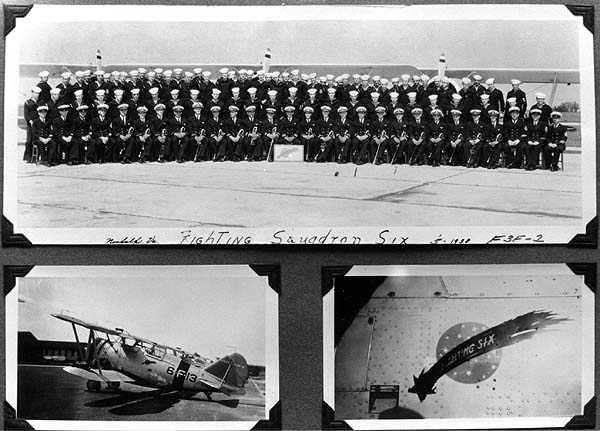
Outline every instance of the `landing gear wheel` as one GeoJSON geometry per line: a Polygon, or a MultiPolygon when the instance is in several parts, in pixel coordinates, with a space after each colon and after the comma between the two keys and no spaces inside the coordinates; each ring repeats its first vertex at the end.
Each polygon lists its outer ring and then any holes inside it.
{"type": "Polygon", "coordinates": [[[99,381],[89,380],[87,382],[87,389],[91,391],[100,391],[101,387],[101,383],[99,381]]]}
{"type": "Polygon", "coordinates": [[[120,386],[120,382],[116,381],[117,382],[109,382],[107,383],[107,387],[112,390],[117,390],[120,386]]]}
{"type": "Polygon", "coordinates": [[[205,396],[206,396],[208,401],[212,401],[212,397],[210,392],[204,392],[205,396]]]}

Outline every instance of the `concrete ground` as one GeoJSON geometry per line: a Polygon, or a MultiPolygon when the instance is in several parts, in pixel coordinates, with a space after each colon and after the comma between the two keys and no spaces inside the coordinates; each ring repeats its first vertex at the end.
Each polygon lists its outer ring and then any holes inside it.
{"type": "Polygon", "coordinates": [[[162,421],[222,421],[257,420],[265,418],[264,381],[250,379],[246,386],[247,395],[229,397],[223,394],[212,394],[212,401],[208,401],[202,392],[184,400],[178,391],[163,392],[124,383],[120,391],[103,390],[99,392],[91,392],[86,389],[86,381],[63,371],[62,366],[40,365],[18,365],[18,387],[17,416],[24,419],[53,420],[87,420],[102,421],[119,420],[162,421]]]}
{"type": "Polygon", "coordinates": [[[114,164],[47,167],[18,161],[18,225],[25,227],[146,227],[151,228],[218,227],[266,228],[275,226],[302,227],[331,226],[500,226],[575,225],[580,223],[582,208],[581,154],[578,149],[570,149],[564,156],[565,170],[557,172],[451,167],[373,165],[251,162],[155,163],[123,165],[114,164]]]}

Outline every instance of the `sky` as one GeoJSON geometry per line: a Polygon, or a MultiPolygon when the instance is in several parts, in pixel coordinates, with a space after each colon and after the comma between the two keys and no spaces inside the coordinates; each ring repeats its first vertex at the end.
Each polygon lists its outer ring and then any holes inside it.
{"type": "MultiPolygon", "coordinates": [[[[177,8],[163,9],[153,15],[154,8],[146,6],[143,21],[140,14],[119,14],[118,19],[127,21],[102,20],[73,12],[66,22],[55,17],[23,24],[20,45],[20,64],[52,63],[94,65],[96,49],[101,49],[104,64],[156,65],[161,64],[216,64],[223,65],[246,64],[258,66],[267,47],[272,49],[272,65],[333,64],[351,65],[398,64],[426,68],[436,67],[440,53],[446,54],[448,68],[480,68],[579,69],[578,35],[576,22],[565,8],[549,8],[524,10],[454,5],[436,9],[426,6],[372,6],[358,11],[344,6],[322,10],[309,6],[283,9],[250,7],[232,10],[222,7],[186,9],[186,13],[177,14],[177,8]]],[[[560,85],[556,100],[579,100],[579,85],[560,85]]],[[[527,86],[526,91],[544,91],[549,95],[552,86],[527,86]]]]}
{"type": "MultiPolygon", "coordinates": [[[[65,313],[83,320],[112,328],[119,327],[137,336],[213,358],[222,356],[236,351],[244,356],[250,364],[265,365],[265,295],[266,277],[229,278],[225,276],[205,277],[191,277],[180,270],[171,277],[122,277],[118,278],[96,277],[59,278],[29,277],[19,280],[19,298],[25,301],[19,303],[19,330],[32,332],[38,339],[74,341],[71,325],[52,317],[51,313],[65,313]]],[[[80,328],[79,337],[87,340],[87,331],[80,328]]]]}

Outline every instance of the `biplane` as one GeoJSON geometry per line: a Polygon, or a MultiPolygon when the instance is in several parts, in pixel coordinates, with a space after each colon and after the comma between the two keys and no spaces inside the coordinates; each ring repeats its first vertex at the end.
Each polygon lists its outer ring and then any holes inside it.
{"type": "Polygon", "coordinates": [[[64,371],[87,380],[87,390],[100,391],[103,384],[107,389],[118,390],[122,382],[146,387],[170,390],[178,390],[192,395],[201,392],[211,401],[211,393],[222,393],[228,395],[245,395],[245,385],[248,379],[248,365],[242,354],[234,353],[213,361],[196,353],[189,353],[178,347],[175,348],[133,335],[121,328],[113,329],[87,322],[61,313],[52,316],[71,324],[77,342],[79,360],[71,366],[63,367],[64,371]],[[83,347],[77,331],[77,325],[89,330],[87,346],[83,347]]]}

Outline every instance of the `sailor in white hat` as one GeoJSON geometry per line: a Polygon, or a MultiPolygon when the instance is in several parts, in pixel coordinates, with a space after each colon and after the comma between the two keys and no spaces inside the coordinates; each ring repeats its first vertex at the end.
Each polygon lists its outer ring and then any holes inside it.
{"type": "Polygon", "coordinates": [[[550,113],[551,123],[548,127],[546,138],[547,138],[547,144],[544,149],[545,153],[546,167],[550,169],[553,172],[558,171],[558,165],[561,153],[565,151],[568,135],[566,126],[560,123],[562,116],[561,112],[555,111],[550,113]]]}
{"type": "Polygon", "coordinates": [[[516,104],[516,98],[512,97],[506,100],[509,104],[508,110],[508,115],[505,116],[504,123],[506,142],[504,146],[504,151],[506,155],[506,168],[521,168],[524,148],[524,144],[527,138],[526,122],[520,117],[521,113],[520,108],[516,104]]]}
{"type": "Polygon", "coordinates": [[[519,107],[521,113],[524,117],[525,112],[527,108],[527,104],[526,95],[524,91],[519,88],[520,83],[522,82],[517,79],[511,79],[512,89],[507,93],[506,98],[508,99],[514,97],[516,100],[516,106],[519,107]]]}
{"type": "Polygon", "coordinates": [[[42,102],[47,102],[50,98],[50,93],[51,87],[48,83],[49,76],[49,72],[44,70],[38,74],[40,81],[36,85],[42,90],[38,99],[42,102]]]}
{"type": "Polygon", "coordinates": [[[551,122],[550,116],[552,109],[546,102],[546,94],[539,92],[535,94],[536,104],[530,107],[530,114],[532,109],[536,108],[541,111],[540,118],[541,121],[547,124],[551,122]]]}
{"type": "Polygon", "coordinates": [[[529,118],[526,125],[526,130],[527,136],[524,147],[524,151],[526,159],[525,170],[535,170],[540,162],[540,153],[543,145],[545,144],[547,127],[547,123],[541,120],[542,110],[535,105],[529,110],[529,118]]]}
{"type": "Polygon", "coordinates": [[[425,159],[427,155],[426,132],[426,122],[422,119],[423,109],[420,107],[414,107],[410,110],[413,117],[410,128],[409,151],[410,155],[409,164],[413,165],[416,164],[421,165],[425,163],[425,159]]]}

